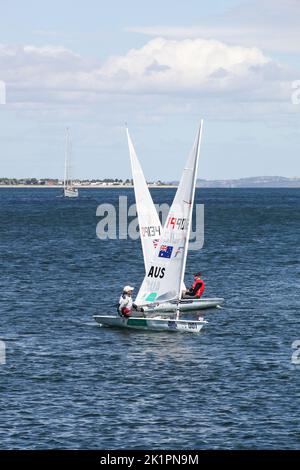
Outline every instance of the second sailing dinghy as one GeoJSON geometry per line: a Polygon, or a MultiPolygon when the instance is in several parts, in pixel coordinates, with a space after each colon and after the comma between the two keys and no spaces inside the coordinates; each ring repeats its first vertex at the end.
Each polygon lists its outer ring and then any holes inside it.
{"type": "Polygon", "coordinates": [[[196,320],[186,320],[179,318],[179,307],[182,294],[182,288],[186,262],[194,198],[202,128],[202,121],[192,150],[188,159],[173,202],[166,221],[151,257],[144,280],[137,296],[135,303],[139,306],[145,308],[144,317],[134,316],[127,318],[119,316],[97,315],[93,317],[97,322],[104,325],[138,329],[200,332],[206,321],[202,319],[196,320]],[[153,316],[153,311],[169,304],[173,305],[173,314],[153,316]]]}

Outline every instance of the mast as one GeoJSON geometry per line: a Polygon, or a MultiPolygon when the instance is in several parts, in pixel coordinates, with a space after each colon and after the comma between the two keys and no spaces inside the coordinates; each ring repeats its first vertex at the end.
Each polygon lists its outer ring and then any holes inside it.
{"type": "Polygon", "coordinates": [[[69,143],[69,129],[67,126],[66,131],[65,150],[65,158],[64,177],[64,190],[68,185],[68,161],[69,143]]]}
{"type": "Polygon", "coordinates": [[[179,292],[178,301],[179,302],[182,296],[182,291],[181,287],[183,283],[184,279],[188,247],[189,245],[189,239],[191,227],[192,219],[193,207],[194,203],[195,189],[197,173],[199,156],[201,139],[202,133],[203,124],[203,120],[201,120],[200,125],[199,132],[198,130],[197,151],[196,158],[194,163],[193,174],[193,184],[191,190],[191,195],[190,202],[191,206],[190,215],[188,223],[188,227],[186,235],[184,250],[183,261],[181,269],[179,288],[179,292]]]}

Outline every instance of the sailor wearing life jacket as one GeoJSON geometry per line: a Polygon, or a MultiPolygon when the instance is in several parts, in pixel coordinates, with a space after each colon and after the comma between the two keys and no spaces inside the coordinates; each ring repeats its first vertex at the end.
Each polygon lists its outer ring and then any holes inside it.
{"type": "Polygon", "coordinates": [[[194,281],[191,287],[192,288],[187,289],[184,294],[182,298],[199,298],[201,297],[203,293],[205,288],[205,284],[203,280],[201,278],[201,272],[198,272],[194,274],[194,281]]]}
{"type": "Polygon", "coordinates": [[[119,301],[118,311],[121,316],[128,317],[131,315],[133,306],[132,291],[133,293],[134,288],[130,286],[125,286],[122,294],[119,301]]]}

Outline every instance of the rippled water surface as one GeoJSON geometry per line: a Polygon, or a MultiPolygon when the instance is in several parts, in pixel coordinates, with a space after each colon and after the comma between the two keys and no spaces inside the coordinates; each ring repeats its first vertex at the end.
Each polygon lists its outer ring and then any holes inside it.
{"type": "MultiPolygon", "coordinates": [[[[93,321],[92,314],[111,312],[124,284],[139,286],[144,272],[140,242],[131,240],[100,241],[96,236],[96,208],[99,203],[117,201],[119,194],[128,195],[130,202],[134,201],[133,190],[82,190],[79,200],[66,200],[56,197],[59,191],[50,189],[0,189],[0,338],[6,344],[6,364],[0,364],[0,449],[56,448],[89,449],[119,448],[228,449],[280,448],[295,449],[300,447],[300,366],[291,364],[292,342],[300,338],[299,277],[300,191],[291,189],[197,190],[196,202],[205,202],[205,244],[202,250],[189,253],[186,282],[191,282],[190,272],[201,269],[207,286],[205,295],[226,297],[225,309],[208,311],[206,318],[209,322],[200,335],[144,332],[101,328],[93,321]]],[[[158,189],[152,192],[155,202],[171,202],[174,190],[158,189]]]]}

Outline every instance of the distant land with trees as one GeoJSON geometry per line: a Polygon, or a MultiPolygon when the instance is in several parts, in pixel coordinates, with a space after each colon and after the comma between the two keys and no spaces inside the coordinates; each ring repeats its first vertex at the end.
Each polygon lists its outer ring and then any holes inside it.
{"type": "MultiPolygon", "coordinates": [[[[300,188],[300,177],[263,176],[250,177],[235,179],[221,179],[215,180],[197,179],[197,187],[208,188],[300,188]]],[[[23,178],[19,179],[15,178],[8,178],[2,177],[0,180],[0,187],[63,187],[63,181],[59,179],[47,178],[23,178]]],[[[115,187],[132,187],[132,179],[105,178],[103,179],[73,179],[74,186],[88,188],[115,187]]],[[[149,181],[148,184],[153,187],[164,187],[177,186],[179,181],[174,181],[164,182],[159,180],[157,181],[149,181]]]]}

